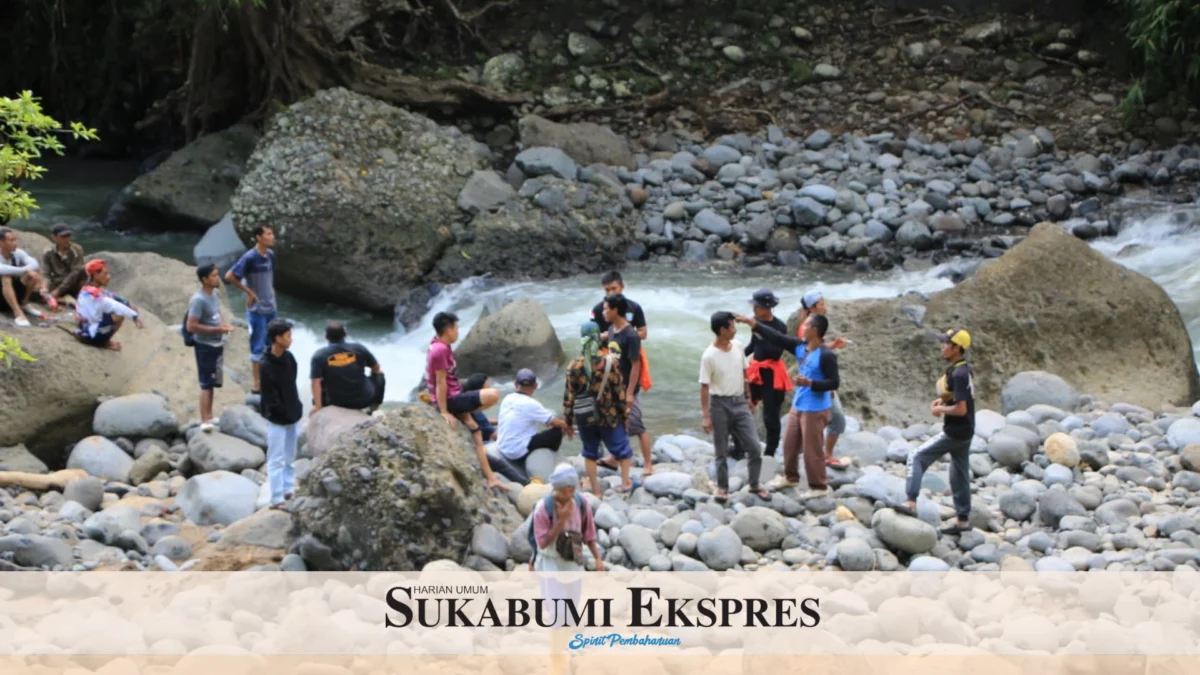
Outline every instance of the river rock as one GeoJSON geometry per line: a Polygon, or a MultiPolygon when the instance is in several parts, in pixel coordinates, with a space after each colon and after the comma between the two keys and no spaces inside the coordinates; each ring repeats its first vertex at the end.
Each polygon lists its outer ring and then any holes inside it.
{"type": "Polygon", "coordinates": [[[165,399],[155,394],[134,394],[106,400],[98,406],[93,418],[93,432],[99,436],[144,438],[148,437],[163,438],[178,431],[178,421],[168,407],[165,399]]]}
{"type": "Polygon", "coordinates": [[[1002,411],[1006,414],[1019,410],[1025,410],[1037,404],[1044,404],[1065,410],[1072,410],[1078,405],[1079,393],[1059,376],[1042,371],[1026,371],[1013,376],[1005,385],[1001,394],[1002,411]]]}
{"type": "Polygon", "coordinates": [[[925,553],[933,549],[937,542],[937,532],[933,526],[921,520],[898,514],[890,509],[881,509],[873,514],[871,526],[875,533],[882,541],[899,551],[910,554],[925,553]]]}
{"type": "Polygon", "coordinates": [[[152,553],[157,556],[162,555],[173,561],[177,562],[186,560],[191,557],[193,549],[191,544],[185,539],[181,537],[173,535],[168,535],[156,541],[152,546],[152,553]]]}
{"type": "Polygon", "coordinates": [[[677,471],[657,471],[650,476],[644,478],[643,487],[657,497],[678,497],[693,486],[693,475],[677,471]]]}
{"type": "Polygon", "coordinates": [[[620,528],[619,543],[634,566],[639,568],[648,565],[650,561],[658,552],[658,548],[651,530],[637,524],[632,523],[620,528]]]}
{"type": "Polygon", "coordinates": [[[1200,445],[1200,418],[1184,417],[1173,422],[1168,429],[1167,438],[1172,448],[1178,451],[1186,448],[1190,445],[1200,445]]]}
{"type": "Polygon", "coordinates": [[[1080,461],[1080,456],[1075,440],[1066,434],[1060,432],[1051,435],[1045,442],[1045,452],[1050,461],[1068,468],[1072,468],[1078,465],[1080,461]]]}
{"type": "Polygon", "coordinates": [[[37,535],[10,534],[5,536],[0,536],[0,553],[11,553],[13,562],[24,567],[53,569],[57,567],[65,570],[69,569],[73,561],[71,546],[60,538],[37,535]]]}
{"type": "Polygon", "coordinates": [[[706,567],[715,571],[723,571],[735,568],[740,562],[743,544],[735,531],[727,525],[721,525],[700,535],[696,551],[706,567]]]}
{"type": "Polygon", "coordinates": [[[254,482],[240,475],[221,470],[194,476],[185,482],[178,495],[177,501],[186,519],[195,524],[203,526],[216,524],[229,525],[254,513],[254,507],[259,488],[254,482]]]}
{"type": "Polygon", "coordinates": [[[141,457],[134,461],[129,472],[129,482],[133,485],[139,485],[152,481],[159,473],[171,471],[170,457],[167,452],[157,448],[152,448],[144,453],[141,457]]]}
{"type": "Polygon", "coordinates": [[[499,566],[503,566],[509,557],[508,542],[500,532],[493,525],[486,523],[481,523],[473,530],[471,538],[471,551],[489,560],[499,566]]]}
{"type": "Polygon", "coordinates": [[[255,223],[270,222],[279,234],[276,247],[276,285],[280,291],[376,311],[391,311],[402,291],[416,285],[454,241],[451,228],[458,214],[456,199],[473,171],[487,169],[487,150],[455,128],[439,126],[428,118],[344,89],[326,89],[274,115],[250,160],[245,176],[232,199],[234,221],[240,236],[248,242],[255,223]]]}
{"type": "Polygon", "coordinates": [[[342,568],[414,570],[436,559],[463,559],[476,525],[487,522],[502,532],[513,532],[522,521],[509,499],[486,489],[467,436],[452,430],[435,412],[420,404],[393,409],[357,427],[315,460],[311,472],[298,483],[294,513],[302,536],[311,535],[330,550],[333,558],[342,568]]]}
{"type": "MultiPolygon", "coordinates": [[[[516,507],[521,516],[528,517],[532,512],[538,501],[542,500],[547,495],[553,492],[553,488],[547,483],[534,483],[532,482],[521,488],[516,501],[516,507]]],[[[599,519],[596,524],[600,525],[599,519]]]]}
{"type": "Polygon", "coordinates": [[[1018,490],[1010,490],[1000,496],[999,507],[1002,513],[1007,517],[1019,522],[1029,520],[1037,509],[1036,497],[1024,491],[1018,490]]]}
{"type": "Polygon", "coordinates": [[[457,203],[459,208],[471,214],[476,214],[482,211],[488,211],[498,208],[511,199],[516,197],[517,193],[504,177],[493,170],[478,170],[473,173],[464,186],[458,196],[457,203]]]}
{"type": "Polygon", "coordinates": [[[1074,496],[1058,485],[1042,493],[1038,498],[1038,511],[1039,519],[1045,524],[1051,527],[1057,527],[1062,517],[1070,515],[1086,515],[1087,511],[1074,496]]]}
{"type": "Polygon", "coordinates": [[[1014,470],[1020,469],[1023,463],[1029,461],[1033,452],[1027,440],[1019,437],[1010,432],[1003,430],[999,433],[994,434],[987,443],[987,452],[992,459],[1002,466],[1014,470]]]}
{"type": "Polygon", "coordinates": [[[536,115],[526,115],[517,123],[522,144],[525,148],[548,147],[560,149],[581,165],[588,165],[596,163],[633,169],[637,166],[627,141],[607,127],[588,122],[564,124],[556,123],[536,115]]]}
{"type": "Polygon", "coordinates": [[[527,367],[544,375],[563,365],[566,359],[561,343],[545,312],[536,300],[517,300],[480,319],[455,351],[458,372],[469,373],[481,372],[491,376],[514,377],[517,371],[527,367]]]}
{"type": "Polygon", "coordinates": [[[762,552],[778,548],[788,533],[787,521],[782,514],[769,508],[754,506],[741,511],[732,521],[731,526],[742,542],[755,551],[762,552]]]}
{"type": "Polygon", "coordinates": [[[212,264],[217,266],[222,275],[233,265],[248,248],[238,235],[234,225],[232,212],[227,212],[219,221],[209,227],[202,238],[193,249],[193,257],[197,267],[212,264]]]}
{"type": "Polygon", "coordinates": [[[305,432],[306,442],[301,451],[301,457],[314,458],[320,456],[336,443],[341,436],[349,432],[357,425],[372,418],[360,410],[353,410],[332,406],[326,406],[310,416],[305,432]]]}
{"type": "Polygon", "coordinates": [[[260,138],[254,127],[239,124],[222,131],[203,136],[175,152],[155,169],[140,176],[122,191],[106,220],[106,226],[122,229],[172,230],[203,232],[230,211],[231,198],[243,175],[247,162],[260,138]]]}
{"type": "Polygon", "coordinates": [[[865,540],[858,538],[847,538],[837,545],[836,552],[838,565],[844,570],[850,572],[859,572],[872,571],[875,566],[875,555],[869,544],[865,540]]]}
{"type": "Polygon", "coordinates": [[[264,508],[234,523],[222,531],[221,535],[216,544],[217,550],[230,550],[246,547],[254,547],[270,549],[287,549],[292,542],[295,534],[292,517],[284,511],[264,508]]]}
{"type": "Polygon", "coordinates": [[[1188,444],[1179,451],[1181,463],[1184,468],[1193,471],[1200,471],[1200,444],[1188,444]]]}
{"type": "Polygon", "coordinates": [[[49,472],[45,463],[28,451],[23,444],[11,447],[0,447],[0,471],[10,471],[40,474],[49,472]]]}
{"type": "Polygon", "coordinates": [[[732,228],[727,219],[717,214],[710,209],[704,209],[695,215],[693,222],[695,226],[705,233],[714,235],[725,238],[732,234],[732,228]]]}
{"type": "Polygon", "coordinates": [[[128,482],[130,470],[134,461],[132,457],[114,443],[100,436],[90,436],[77,443],[71,452],[67,464],[68,469],[82,469],[89,475],[109,481],[128,482]]]}
{"type": "Polygon", "coordinates": [[[907,499],[904,479],[893,475],[880,472],[866,473],[855,481],[855,486],[861,496],[888,504],[904,503],[907,499]]]}
{"type": "Polygon", "coordinates": [[[199,432],[193,435],[188,443],[188,456],[199,472],[226,471],[237,473],[247,469],[256,469],[264,464],[265,454],[263,450],[241,439],[218,432],[207,433],[199,432]]]}
{"type": "Polygon", "coordinates": [[[1116,413],[1107,413],[1092,422],[1091,426],[1097,437],[1098,438],[1106,438],[1112,434],[1123,434],[1130,430],[1131,426],[1124,416],[1116,413]]]}
{"type": "Polygon", "coordinates": [[[222,433],[263,449],[267,448],[268,422],[258,412],[244,405],[226,406],[222,411],[219,420],[219,428],[222,433]]]}
{"type": "Polygon", "coordinates": [[[884,462],[888,457],[888,442],[874,433],[861,431],[843,434],[838,440],[834,450],[835,456],[841,458],[857,458],[861,464],[876,464],[884,462]]]}

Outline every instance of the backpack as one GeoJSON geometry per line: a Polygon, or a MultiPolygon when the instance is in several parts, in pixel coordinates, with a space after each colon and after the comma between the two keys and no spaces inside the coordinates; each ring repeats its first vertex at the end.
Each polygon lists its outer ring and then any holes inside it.
{"type": "Polygon", "coordinates": [[[186,311],[180,328],[180,332],[182,336],[183,342],[186,347],[195,347],[196,343],[194,334],[188,331],[187,327],[188,319],[188,311],[186,311]]]}
{"type": "Polygon", "coordinates": [[[597,406],[604,396],[607,388],[607,383],[615,357],[611,355],[604,355],[605,365],[601,387],[597,396],[590,393],[593,380],[589,379],[582,393],[576,395],[572,408],[577,426],[581,428],[588,427],[596,427],[601,426],[597,406]]]}
{"type": "MultiPolygon", "coordinates": [[[[531,562],[535,559],[538,553],[538,547],[534,533],[533,518],[536,514],[536,508],[532,516],[531,514],[529,527],[527,533],[530,546],[533,553],[531,558],[531,562]]],[[[542,501],[543,507],[547,514],[552,527],[556,512],[554,506],[554,495],[552,491],[542,501]]],[[[584,506],[582,494],[576,490],[575,496],[576,506],[579,509],[582,520],[584,506]]]]}

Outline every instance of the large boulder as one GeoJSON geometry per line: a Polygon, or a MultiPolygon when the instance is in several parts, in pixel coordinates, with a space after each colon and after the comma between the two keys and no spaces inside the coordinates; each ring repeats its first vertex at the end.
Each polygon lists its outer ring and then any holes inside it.
{"type": "Polygon", "coordinates": [[[343,435],[348,433],[357,425],[372,418],[361,411],[331,406],[326,406],[310,416],[305,432],[306,440],[300,456],[314,458],[328,451],[343,435]]]}
{"type": "Polygon", "coordinates": [[[1067,411],[1073,411],[1079,402],[1079,393],[1064,379],[1054,374],[1042,371],[1025,371],[1017,374],[1008,380],[1001,392],[1002,413],[1007,414],[1015,411],[1028,409],[1036,405],[1048,405],[1067,411]]]}
{"type": "Polygon", "coordinates": [[[259,139],[258,133],[249,125],[237,125],[223,131],[204,136],[175,152],[157,168],[139,177],[122,192],[106,223],[110,227],[204,232],[230,210],[230,200],[243,174],[247,162],[259,139]]]}
{"type": "Polygon", "coordinates": [[[452,229],[458,216],[456,198],[473,171],[487,169],[488,150],[453,127],[441,127],[428,118],[340,88],[322,91],[274,116],[251,159],[245,176],[232,200],[235,227],[245,240],[258,222],[274,225],[277,235],[277,287],[282,291],[317,300],[323,299],[374,311],[391,311],[404,290],[417,285],[455,239],[452,229]]]}
{"type": "Polygon", "coordinates": [[[525,148],[542,147],[552,147],[561,149],[582,166],[595,163],[634,169],[636,163],[626,141],[607,127],[588,122],[567,124],[556,123],[533,114],[521,118],[518,124],[521,142],[525,148]]]}
{"type": "Polygon", "coordinates": [[[263,449],[238,438],[217,432],[208,433],[198,432],[193,435],[188,443],[188,454],[198,473],[204,473],[216,471],[227,471],[237,473],[247,469],[256,469],[264,464],[265,456],[263,449]]]}
{"type": "Polygon", "coordinates": [[[103,479],[107,481],[128,482],[130,471],[134,463],[134,459],[113,442],[100,436],[88,436],[75,445],[71,452],[66,465],[67,469],[81,469],[91,476],[103,479]]]}
{"type": "MultiPolygon", "coordinates": [[[[0,447],[23,443],[51,468],[63,465],[63,448],[90,434],[99,398],[149,392],[163,395],[177,420],[186,421],[199,415],[194,352],[183,344],[176,328],[184,316],[188,299],[197,287],[196,275],[190,266],[152,253],[102,253],[98,256],[108,261],[114,273],[113,291],[126,297],[143,310],[144,330],[127,323],[116,336],[124,348],[119,352],[85,346],[62,331],[48,329],[23,331],[19,337],[24,350],[36,358],[37,362],[15,362],[0,390],[0,447]]],[[[249,382],[248,346],[244,331],[238,330],[225,349],[226,376],[224,386],[216,391],[215,409],[242,402],[246,395],[238,381],[249,382]]]]}
{"type": "Polygon", "coordinates": [[[176,500],[187,520],[197,525],[205,526],[218,524],[229,525],[249,516],[255,512],[255,501],[259,488],[253,481],[240,475],[225,471],[215,471],[190,478],[183,485],[176,500]]]}
{"type": "Polygon", "coordinates": [[[311,535],[331,549],[333,557],[343,569],[412,571],[438,559],[461,560],[468,549],[475,526],[488,522],[502,532],[514,532],[522,520],[507,497],[487,490],[467,435],[453,431],[428,406],[416,405],[399,407],[354,428],[325,453],[316,458],[312,471],[299,483],[293,511],[302,535],[311,535]]]}
{"type": "Polygon", "coordinates": [[[48,468],[44,462],[27,450],[24,445],[18,445],[11,447],[0,447],[0,471],[10,471],[41,474],[48,472],[48,468]]]}
{"type": "Polygon", "coordinates": [[[109,437],[156,438],[164,438],[178,431],[178,421],[167,405],[166,399],[158,395],[142,393],[114,398],[102,402],[96,409],[93,420],[93,430],[96,435],[109,437]]]}
{"type": "MultiPolygon", "coordinates": [[[[972,336],[971,360],[974,370],[974,389],[978,408],[1001,409],[1001,390],[1011,377],[1024,371],[1039,370],[1055,373],[1082,391],[1156,410],[1165,403],[1188,406],[1200,397],[1200,382],[1187,329],[1176,306],[1154,281],[1111,261],[1056,225],[1043,223],[1036,226],[1022,242],[967,281],[923,300],[911,294],[902,298],[832,303],[829,314],[837,333],[855,341],[840,359],[841,386],[839,392],[846,410],[870,425],[929,422],[928,405],[935,395],[934,383],[947,369],[934,334],[952,327],[968,329],[972,336]],[[915,326],[903,307],[914,304],[926,309],[922,327],[915,326]],[[1110,327],[1126,322],[1144,326],[1144,330],[1114,334],[1110,327]]],[[[799,323],[794,315],[789,325],[793,332],[799,323]]]]}
{"type": "Polygon", "coordinates": [[[224,215],[218,222],[210,226],[201,239],[193,249],[193,256],[197,266],[212,264],[216,265],[223,275],[239,258],[248,248],[247,244],[241,240],[234,226],[231,212],[224,215]]]}
{"type": "Polygon", "coordinates": [[[545,373],[562,365],[565,360],[565,354],[553,326],[541,305],[536,300],[517,300],[480,319],[455,351],[457,365],[460,373],[484,373],[491,376],[513,376],[520,368],[529,368],[537,372],[545,373]]]}
{"type": "Polygon", "coordinates": [[[571,181],[551,175],[525,180],[517,199],[509,200],[495,209],[478,213],[467,225],[459,242],[448,248],[431,273],[431,281],[450,283],[485,274],[511,279],[558,278],[580,274],[591,274],[623,265],[627,248],[633,244],[635,233],[632,203],[622,198],[619,180],[596,178],[597,184],[571,181]]]}

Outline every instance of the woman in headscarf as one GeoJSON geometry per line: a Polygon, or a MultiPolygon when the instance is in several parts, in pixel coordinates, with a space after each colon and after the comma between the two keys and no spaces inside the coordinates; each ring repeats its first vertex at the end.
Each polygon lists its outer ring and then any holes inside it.
{"type": "Polygon", "coordinates": [[[581,326],[581,355],[568,366],[563,404],[563,416],[568,426],[575,425],[578,429],[587,471],[593,494],[598,497],[603,496],[599,486],[597,464],[602,443],[619,464],[622,493],[635,488],[630,476],[632,452],[626,428],[626,414],[625,382],[618,365],[618,356],[612,353],[600,355],[600,332],[597,323],[589,321],[581,326]]]}

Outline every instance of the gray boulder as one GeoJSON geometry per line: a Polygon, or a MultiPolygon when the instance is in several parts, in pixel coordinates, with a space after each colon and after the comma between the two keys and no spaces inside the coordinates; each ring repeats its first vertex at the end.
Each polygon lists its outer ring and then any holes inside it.
{"type": "Polygon", "coordinates": [[[658,548],[653,533],[647,528],[637,524],[631,523],[620,528],[619,543],[632,563],[638,568],[649,565],[651,558],[658,554],[658,548]]]}
{"type": "Polygon", "coordinates": [[[869,472],[855,480],[855,485],[860,495],[869,499],[882,502],[886,504],[894,504],[901,503],[907,500],[905,484],[903,479],[897,476],[880,472],[869,472]]]}
{"type": "Polygon", "coordinates": [[[240,475],[222,470],[191,477],[186,481],[177,498],[177,502],[188,521],[201,526],[220,524],[229,525],[255,513],[255,500],[260,489],[254,482],[240,475]]]}
{"type": "Polygon", "coordinates": [[[1185,450],[1189,445],[1200,444],[1200,418],[1186,417],[1174,421],[1168,429],[1167,437],[1171,447],[1177,451],[1185,450]]]}
{"type": "Polygon", "coordinates": [[[681,497],[685,491],[693,487],[693,478],[692,474],[676,471],[658,471],[645,478],[643,482],[643,487],[657,497],[681,497]]]}
{"type": "Polygon", "coordinates": [[[133,458],[113,442],[100,436],[88,436],[75,445],[70,454],[67,464],[68,469],[82,469],[89,475],[109,481],[128,482],[130,470],[134,462],[133,458]]]}
{"type": "Polygon", "coordinates": [[[917,554],[929,552],[937,543],[937,532],[933,526],[921,520],[898,514],[890,509],[881,509],[873,515],[871,524],[872,528],[880,540],[898,551],[910,554],[917,554]]]}
{"type": "Polygon", "coordinates": [[[987,443],[987,452],[992,459],[1002,466],[1015,470],[1020,469],[1023,464],[1031,459],[1033,449],[1027,440],[1008,431],[1012,427],[1006,427],[1006,429],[993,435],[987,443]]]}
{"type": "Polygon", "coordinates": [[[778,548],[788,533],[787,521],[781,513],[768,508],[755,506],[747,508],[734,517],[731,526],[743,544],[748,546],[755,551],[762,552],[778,548]]]}
{"type": "Polygon", "coordinates": [[[162,555],[174,561],[184,561],[191,557],[193,549],[190,543],[185,539],[179,536],[170,535],[157,540],[153,545],[152,553],[155,555],[162,555]]]}
{"type": "Polygon", "coordinates": [[[237,473],[247,469],[257,469],[265,462],[265,453],[262,449],[243,440],[223,433],[214,432],[210,433],[199,432],[194,434],[188,443],[188,455],[199,473],[218,471],[227,471],[237,473]]]}
{"type": "Polygon", "coordinates": [[[1037,404],[1049,405],[1070,412],[1078,406],[1079,398],[1078,392],[1059,376],[1043,371],[1024,371],[1010,378],[1003,388],[1001,394],[1002,412],[1006,414],[1020,410],[1025,410],[1037,404]]]}
{"type": "Polygon", "coordinates": [[[1081,516],[1086,515],[1087,511],[1072,494],[1067,491],[1061,486],[1056,485],[1042,493],[1038,498],[1038,515],[1041,522],[1052,527],[1057,527],[1060,521],[1064,516],[1075,515],[1081,516]]]}
{"type": "Polygon", "coordinates": [[[242,440],[255,446],[266,449],[267,445],[268,423],[258,412],[245,405],[226,406],[219,417],[219,428],[222,433],[242,440]]]}
{"type": "Polygon", "coordinates": [[[517,123],[523,147],[548,147],[559,148],[581,165],[590,165],[596,163],[633,169],[637,166],[626,140],[607,127],[588,122],[565,124],[556,123],[536,115],[526,115],[517,123]]]}
{"type": "Polygon", "coordinates": [[[148,437],[163,438],[178,431],[178,421],[164,398],[155,394],[140,393],[106,400],[97,407],[93,417],[93,432],[98,435],[112,438],[119,437],[141,438],[148,437]]]}
{"type": "Polygon", "coordinates": [[[143,453],[132,465],[129,472],[129,480],[132,485],[139,485],[152,481],[159,473],[169,472],[171,468],[170,457],[164,450],[153,448],[143,453]]]}
{"type": "Polygon", "coordinates": [[[248,247],[239,237],[233,222],[232,212],[227,212],[221,219],[210,227],[193,249],[193,255],[196,266],[212,264],[218,267],[222,275],[238,260],[248,247]]]}
{"type": "Polygon", "coordinates": [[[696,227],[706,234],[712,234],[720,237],[725,238],[731,235],[733,231],[728,219],[719,215],[710,209],[705,209],[696,214],[693,221],[696,227]]]}
{"type": "Polygon", "coordinates": [[[837,546],[836,553],[838,565],[844,570],[850,572],[863,572],[873,570],[876,562],[874,551],[864,539],[853,537],[842,540],[837,546]]]}
{"type": "Polygon", "coordinates": [[[706,567],[716,571],[723,571],[735,568],[740,562],[743,544],[737,534],[730,526],[721,525],[700,535],[696,551],[706,567]]]}
{"type": "Polygon", "coordinates": [[[498,208],[511,199],[516,197],[517,193],[504,177],[493,170],[479,170],[474,172],[462,189],[457,198],[457,204],[459,208],[473,215],[482,211],[488,211],[498,208]]]}
{"type": "Polygon", "coordinates": [[[1025,521],[1032,517],[1037,508],[1036,498],[1025,491],[1011,490],[1001,495],[999,502],[999,506],[1002,513],[1007,517],[1017,521],[1025,521]]]}
{"type": "Polygon", "coordinates": [[[471,551],[483,557],[502,568],[509,556],[509,544],[502,534],[492,524],[483,523],[476,526],[472,533],[471,544],[471,551]]]}
{"type": "Polygon", "coordinates": [[[342,408],[334,406],[326,406],[310,416],[305,432],[305,442],[300,450],[301,457],[314,458],[329,450],[344,434],[348,433],[357,425],[372,418],[361,411],[342,408]]]}
{"type": "Polygon", "coordinates": [[[861,464],[878,464],[887,460],[889,443],[882,438],[871,432],[852,432],[841,435],[835,447],[834,453],[837,458],[857,458],[861,464]]]}
{"type": "Polygon", "coordinates": [[[104,494],[104,481],[98,478],[89,476],[69,482],[63,491],[64,500],[77,502],[89,511],[97,511],[102,503],[104,494]]]}
{"type": "Polygon", "coordinates": [[[516,156],[515,163],[527,176],[534,177],[552,175],[562,179],[571,181],[576,180],[578,173],[578,165],[567,154],[558,148],[535,147],[523,151],[516,156]]]}
{"type": "Polygon", "coordinates": [[[0,471],[13,471],[39,474],[48,472],[48,468],[45,463],[28,451],[24,445],[0,448],[0,471]]]}
{"type": "Polygon", "coordinates": [[[11,553],[15,564],[25,567],[53,569],[57,567],[68,570],[73,562],[73,555],[71,546],[61,538],[36,535],[26,535],[12,534],[0,537],[0,553],[11,553]]]}
{"type": "Polygon", "coordinates": [[[455,351],[457,366],[460,373],[480,372],[492,376],[513,377],[519,369],[529,368],[545,379],[565,363],[566,357],[553,326],[540,304],[535,300],[517,300],[480,319],[455,351]]]}

